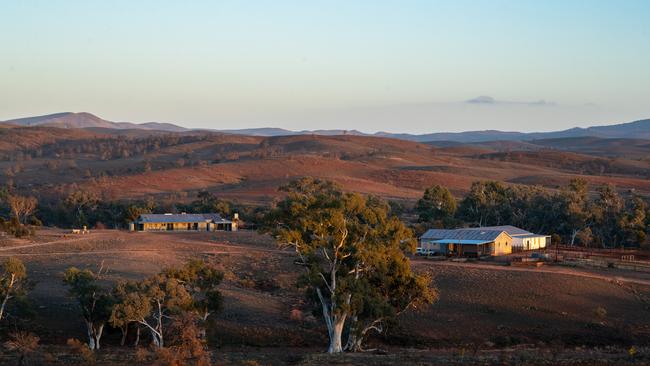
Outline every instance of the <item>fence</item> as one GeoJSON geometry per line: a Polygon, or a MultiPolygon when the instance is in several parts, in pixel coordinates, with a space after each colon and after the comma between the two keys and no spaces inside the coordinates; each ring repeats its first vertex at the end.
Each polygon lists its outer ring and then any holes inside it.
{"type": "Polygon", "coordinates": [[[557,246],[553,245],[546,248],[547,251],[552,252],[556,250],[568,255],[573,254],[580,254],[590,256],[606,257],[620,260],[631,261],[650,261],[650,251],[636,248],[594,248],[559,245],[557,246]]]}

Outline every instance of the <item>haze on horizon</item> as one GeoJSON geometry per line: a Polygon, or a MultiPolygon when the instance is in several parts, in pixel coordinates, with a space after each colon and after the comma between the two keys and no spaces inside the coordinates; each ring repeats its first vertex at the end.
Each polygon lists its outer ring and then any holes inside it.
{"type": "Polygon", "coordinates": [[[95,2],[63,1],[0,2],[0,120],[66,111],[88,111],[111,121],[168,122],[190,127],[219,129],[261,127],[280,127],[294,130],[317,129],[355,129],[367,132],[383,131],[418,133],[492,129],[526,131],[545,131],[625,122],[650,117],[650,2],[642,0],[616,1],[339,1],[317,2],[285,1],[192,1],[185,2],[129,1],[95,2]]]}

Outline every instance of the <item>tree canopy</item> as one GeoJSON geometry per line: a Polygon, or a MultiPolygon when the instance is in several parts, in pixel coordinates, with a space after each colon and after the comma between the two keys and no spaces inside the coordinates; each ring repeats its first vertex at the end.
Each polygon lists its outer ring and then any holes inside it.
{"type": "Polygon", "coordinates": [[[453,219],[457,209],[457,204],[455,199],[447,188],[439,185],[435,185],[426,189],[421,199],[417,203],[415,208],[416,212],[419,216],[419,221],[431,224],[435,227],[443,228],[454,224],[453,219]]]}
{"type": "Polygon", "coordinates": [[[26,269],[23,263],[18,258],[10,257],[3,262],[0,268],[0,320],[1,322],[5,316],[6,318],[6,310],[8,301],[15,298],[19,298],[25,295],[28,287],[26,269]]]}
{"type": "Polygon", "coordinates": [[[381,330],[376,325],[395,315],[400,311],[419,301],[430,302],[435,298],[435,293],[424,278],[412,273],[406,253],[415,251],[415,240],[412,233],[397,217],[390,215],[389,206],[377,197],[342,192],[340,188],[331,182],[310,178],[305,178],[291,182],[280,189],[288,195],[267,215],[273,234],[281,245],[293,247],[298,258],[296,263],[304,269],[299,283],[306,287],[308,295],[324,318],[330,342],[328,352],[339,353],[346,348],[342,341],[343,332],[347,329],[350,339],[346,344],[357,347],[371,326],[376,330],[381,330]],[[406,302],[395,302],[393,296],[407,292],[406,302]]]}
{"type": "Polygon", "coordinates": [[[81,310],[83,318],[86,324],[89,338],[88,345],[91,350],[99,349],[101,339],[105,325],[108,321],[111,313],[112,299],[108,290],[100,286],[97,282],[101,273],[101,269],[96,273],[88,269],[82,270],[72,267],[66,270],[64,274],[64,283],[69,286],[69,294],[76,299],[81,310]]]}

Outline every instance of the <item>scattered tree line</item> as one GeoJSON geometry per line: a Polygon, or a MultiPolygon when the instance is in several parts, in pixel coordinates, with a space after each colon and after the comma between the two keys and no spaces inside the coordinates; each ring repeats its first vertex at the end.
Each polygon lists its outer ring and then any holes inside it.
{"type": "Polygon", "coordinates": [[[459,201],[454,198],[447,188],[439,185],[428,188],[415,207],[415,212],[418,216],[421,230],[427,227],[449,228],[474,226],[514,225],[533,232],[553,234],[555,239],[571,245],[577,244],[585,246],[606,247],[639,246],[646,241],[650,224],[650,211],[646,202],[642,197],[633,193],[623,197],[610,185],[603,185],[597,188],[595,195],[590,195],[586,181],[582,179],[572,179],[568,185],[556,191],[552,191],[538,186],[507,185],[494,181],[478,181],[473,183],[468,194],[459,201]]]}
{"type": "Polygon", "coordinates": [[[77,140],[62,140],[34,148],[27,148],[11,153],[0,155],[0,159],[7,161],[19,161],[37,158],[70,159],[91,157],[101,160],[109,160],[125,158],[154,152],[163,148],[207,140],[211,137],[209,134],[193,135],[164,134],[133,138],[125,136],[105,137],[77,140]]]}
{"type": "Polygon", "coordinates": [[[39,201],[36,197],[19,195],[12,190],[5,189],[0,192],[0,229],[7,233],[19,237],[34,234],[34,226],[79,227],[86,226],[90,228],[125,228],[140,215],[146,213],[160,213],[173,212],[201,213],[212,212],[219,213],[226,217],[230,217],[236,212],[245,225],[253,227],[262,222],[264,214],[268,211],[267,207],[246,205],[222,199],[208,191],[199,191],[195,200],[188,203],[180,203],[168,201],[160,202],[151,197],[143,200],[121,201],[105,201],[92,192],[79,189],[75,189],[60,199],[43,199],[39,201]]]}
{"type": "MultiPolygon", "coordinates": [[[[650,211],[645,198],[631,192],[623,197],[612,185],[601,185],[594,194],[589,192],[587,182],[582,179],[573,179],[567,185],[556,190],[551,190],[538,186],[508,185],[495,181],[478,181],[473,183],[468,193],[460,200],[456,199],[445,186],[436,185],[426,189],[412,211],[402,206],[393,205],[392,211],[404,214],[411,212],[417,215],[419,222],[413,226],[417,234],[429,227],[449,228],[472,226],[513,225],[535,232],[555,235],[554,240],[573,245],[604,247],[638,246],[643,244],[648,236],[650,224],[650,211]]],[[[45,225],[64,227],[75,227],[124,228],[142,213],[186,212],[191,213],[216,212],[228,217],[237,212],[242,220],[252,228],[263,223],[268,207],[244,205],[222,199],[207,191],[198,191],[195,200],[188,203],[178,203],[169,200],[162,202],[149,198],[144,200],[126,201],[103,201],[96,194],[80,189],[74,189],[61,199],[44,199],[39,203],[35,197],[19,195],[10,189],[0,190],[0,229],[18,237],[33,234],[34,226],[45,225]]]]}
{"type": "MultiPolygon", "coordinates": [[[[74,338],[67,342],[88,360],[94,358],[93,352],[100,349],[105,327],[110,326],[120,330],[122,335],[120,345],[124,346],[130,331],[135,332],[133,344],[137,348],[141,342],[141,331],[151,335],[150,343],[155,350],[152,357],[167,364],[180,365],[191,359],[193,364],[210,365],[210,359],[206,347],[206,328],[209,317],[221,310],[223,301],[218,287],[223,279],[223,273],[204,261],[194,259],[180,267],[164,269],[157,274],[139,281],[119,281],[112,288],[106,284],[107,269],[101,267],[96,273],[89,269],[68,268],[63,275],[63,282],[68,288],[68,295],[77,302],[81,317],[87,328],[87,340],[85,348],[74,338]]],[[[0,324],[6,323],[8,315],[13,315],[25,302],[25,295],[31,287],[24,264],[18,258],[9,258],[0,265],[0,324]]],[[[5,347],[23,353],[20,358],[21,365],[26,352],[37,347],[39,339],[31,333],[19,331],[10,334],[11,341],[5,343],[5,347]]]]}
{"type": "Polygon", "coordinates": [[[72,267],[64,272],[64,282],[69,288],[69,295],[76,299],[80,307],[83,319],[87,327],[88,347],[92,350],[99,349],[104,327],[108,324],[121,330],[122,336],[121,345],[125,344],[129,329],[136,328],[135,346],[139,345],[141,328],[149,333],[154,347],[161,348],[165,346],[165,329],[170,322],[180,317],[192,317],[197,327],[204,328],[209,316],[220,310],[222,305],[222,296],[217,287],[223,279],[223,273],[201,260],[193,260],[178,268],[168,268],[155,275],[139,281],[118,282],[112,289],[101,286],[100,281],[105,274],[102,267],[95,273],[88,269],[82,270],[72,267]]]}
{"type": "Polygon", "coordinates": [[[650,177],[650,169],[643,168],[624,160],[614,158],[596,157],[585,157],[583,155],[550,149],[546,149],[541,157],[538,151],[517,151],[490,153],[478,155],[477,158],[482,159],[505,161],[509,161],[521,163],[533,163],[537,165],[576,172],[580,174],[591,175],[620,174],[641,176],[646,178],[650,177]]]}

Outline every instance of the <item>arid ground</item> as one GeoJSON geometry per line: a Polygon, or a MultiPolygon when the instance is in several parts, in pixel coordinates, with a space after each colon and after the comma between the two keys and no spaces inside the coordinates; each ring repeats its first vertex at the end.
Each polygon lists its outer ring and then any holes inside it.
{"type": "Polygon", "coordinates": [[[325,136],[311,135],[268,137],[225,135],[202,132],[149,135],[154,132],[122,131],[119,139],[113,130],[64,129],[40,127],[4,127],[0,128],[0,178],[0,182],[13,182],[23,194],[58,198],[78,189],[94,192],[105,201],[134,199],[152,196],[167,197],[176,201],[195,197],[198,190],[208,190],[222,198],[247,203],[267,203],[278,195],[277,187],[297,177],[312,176],[335,181],[346,190],[378,195],[390,199],[413,200],[421,196],[423,190],[434,184],[443,184],[457,196],[466,193],[473,181],[489,179],[512,184],[540,185],[552,189],[565,185],[571,178],[582,177],[594,187],[609,182],[624,191],[632,190],[644,196],[650,195],[650,141],[629,139],[558,139],[530,142],[500,141],[472,144],[426,144],[387,138],[356,136],[325,136]]]}
{"type": "MultiPolygon", "coordinates": [[[[469,263],[441,262],[415,258],[412,264],[417,271],[429,272],[440,293],[440,300],[432,305],[403,314],[384,336],[374,336],[367,346],[379,351],[341,357],[331,357],[323,354],[326,344],[326,334],[321,320],[313,316],[300,290],[295,287],[297,273],[291,252],[280,250],[269,237],[246,231],[223,233],[133,233],[112,230],[96,231],[84,236],[68,234],[56,229],[41,229],[35,238],[25,240],[2,237],[0,257],[15,256],[23,259],[36,286],[29,296],[36,313],[29,328],[40,337],[44,349],[51,353],[51,362],[60,364],[75,363],[74,357],[66,356],[66,339],[74,338],[84,339],[84,325],[73,300],[67,297],[61,274],[69,266],[97,269],[101,266],[108,269],[107,283],[120,279],[138,279],[194,257],[204,258],[219,266],[226,274],[222,287],[225,298],[224,310],[213,319],[209,332],[209,344],[217,364],[331,364],[394,364],[401,361],[411,364],[614,364],[650,362],[647,346],[650,342],[650,275],[611,269],[593,270],[549,265],[539,269],[501,266],[478,262],[469,263]],[[636,352],[632,357],[628,351],[634,346],[636,352]]],[[[108,329],[97,363],[109,365],[133,361],[134,350],[130,347],[119,347],[119,331],[108,329]]]]}

